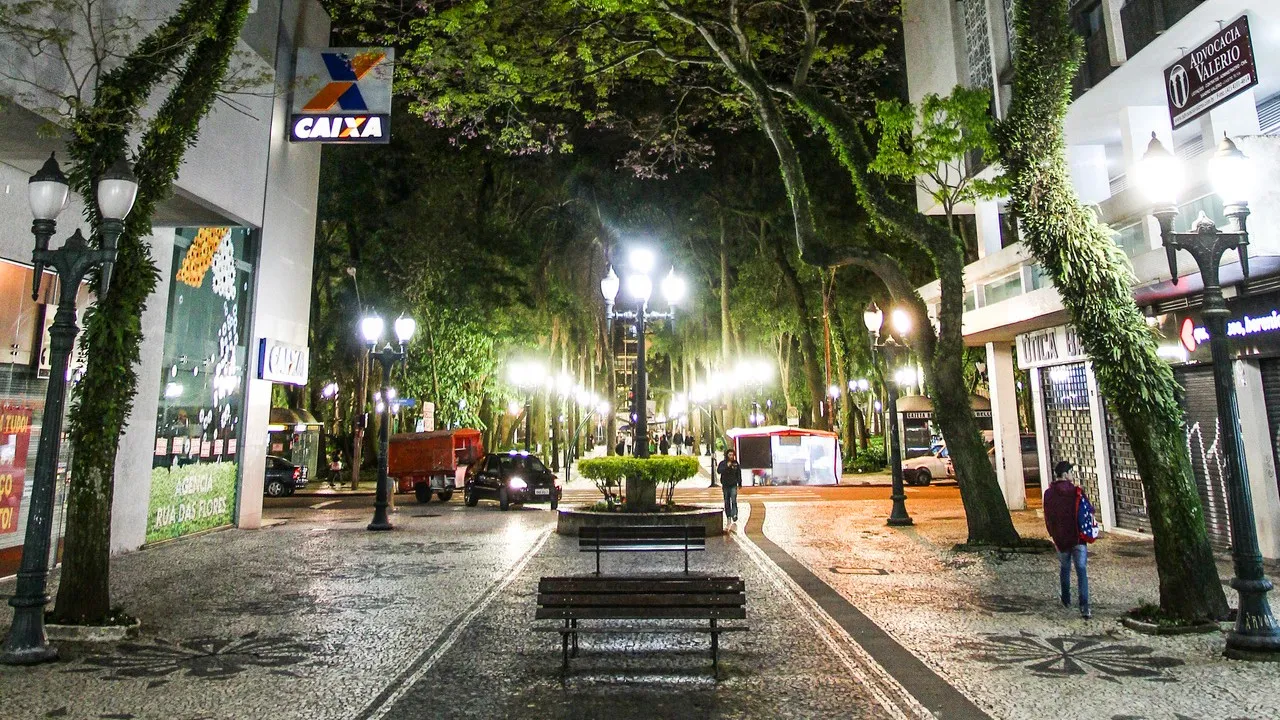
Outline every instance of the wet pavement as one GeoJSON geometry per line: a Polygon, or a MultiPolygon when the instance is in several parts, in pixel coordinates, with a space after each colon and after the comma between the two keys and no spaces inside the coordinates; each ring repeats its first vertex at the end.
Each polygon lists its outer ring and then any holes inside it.
{"type": "MultiPolygon", "coordinates": [[[[952,488],[908,489],[916,527],[890,530],[882,523],[890,505],[882,488],[827,489],[744,489],[738,532],[713,539],[691,561],[694,572],[737,575],[746,580],[749,631],[722,636],[720,674],[713,676],[706,634],[585,634],[568,673],[561,673],[559,635],[532,631],[538,577],[590,573],[595,559],[552,531],[554,515],[541,506],[502,512],[491,504],[401,502],[394,533],[369,533],[369,498],[290,498],[267,503],[276,524],[259,531],[228,530],[172,542],[114,559],[114,599],[145,622],[138,638],[112,645],[64,645],[60,662],[32,668],[0,668],[0,718],[310,719],[511,718],[944,718],[1168,720],[1280,717],[1280,675],[1274,666],[1224,661],[1220,634],[1161,639],[1137,635],[1118,625],[1119,613],[1156,593],[1149,541],[1109,536],[1093,547],[1090,567],[1096,618],[1088,623],[1054,605],[1056,557],[957,553],[950,548],[964,536],[963,512],[952,488]]],[[[605,574],[679,572],[678,555],[613,555],[604,558],[605,574]]],[[[1031,510],[1015,515],[1023,534],[1043,536],[1040,519],[1031,510]]],[[[0,595],[13,592],[10,580],[0,582],[0,595]]]]}

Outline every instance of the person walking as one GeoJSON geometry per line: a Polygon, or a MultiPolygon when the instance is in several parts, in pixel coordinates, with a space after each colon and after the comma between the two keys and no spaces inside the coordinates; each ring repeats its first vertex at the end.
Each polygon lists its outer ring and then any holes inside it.
{"type": "Polygon", "coordinates": [[[677,429],[672,438],[672,446],[677,456],[682,455],[683,439],[683,434],[677,429]]]}
{"type": "Polygon", "coordinates": [[[1060,598],[1064,608],[1071,608],[1071,570],[1074,565],[1077,578],[1080,616],[1086,620],[1092,617],[1089,595],[1087,572],[1087,545],[1098,536],[1092,507],[1082,489],[1075,482],[1074,466],[1066,461],[1059,461],[1053,469],[1054,479],[1044,495],[1043,509],[1046,526],[1057,550],[1060,568],[1060,598]]]}
{"type": "Polygon", "coordinates": [[[334,453],[332,456],[328,466],[328,471],[327,484],[330,489],[337,489],[336,486],[341,482],[342,464],[340,453],[334,453]]]}
{"type": "Polygon", "coordinates": [[[659,449],[662,455],[668,455],[670,452],[671,443],[668,439],[667,435],[663,434],[660,438],[659,443],[659,449]]]}
{"type": "Polygon", "coordinates": [[[737,522],[738,517],[737,494],[742,481],[741,468],[734,450],[728,450],[724,459],[720,463],[717,469],[720,476],[720,480],[724,502],[724,511],[730,527],[737,522]]]}

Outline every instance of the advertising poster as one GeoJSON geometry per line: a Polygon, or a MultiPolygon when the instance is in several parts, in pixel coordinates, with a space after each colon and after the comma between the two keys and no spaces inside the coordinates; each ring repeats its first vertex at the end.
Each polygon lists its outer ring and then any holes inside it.
{"type": "Polygon", "coordinates": [[[153,468],[146,542],[150,543],[231,524],[235,506],[237,472],[235,462],[215,462],[153,468]]]}
{"type": "Polygon", "coordinates": [[[0,535],[16,532],[20,519],[21,505],[25,484],[25,474],[31,428],[32,408],[10,405],[0,405],[0,535]]]}

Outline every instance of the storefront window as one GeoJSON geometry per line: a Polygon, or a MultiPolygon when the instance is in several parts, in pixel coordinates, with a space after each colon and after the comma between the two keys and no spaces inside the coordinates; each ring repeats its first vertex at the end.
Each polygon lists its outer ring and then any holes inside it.
{"type": "MultiPolygon", "coordinates": [[[[15,574],[20,563],[33,485],[37,448],[44,419],[43,413],[48,381],[48,328],[56,308],[31,300],[31,267],[0,260],[0,331],[3,335],[3,353],[0,357],[0,577],[15,574]]],[[[50,561],[55,562],[63,531],[70,451],[64,437],[56,470],[57,479],[50,561]]],[[[42,282],[42,299],[56,298],[56,276],[47,272],[42,282]]],[[[90,299],[87,289],[82,289],[77,308],[82,313],[90,299]]],[[[71,364],[73,382],[83,361],[73,355],[71,364]]]]}
{"type": "Polygon", "coordinates": [[[153,542],[233,523],[238,485],[238,458],[247,355],[245,326],[248,316],[253,276],[252,234],[244,228],[188,228],[176,232],[161,378],[158,382],[159,402],[146,541],[153,542]]]}

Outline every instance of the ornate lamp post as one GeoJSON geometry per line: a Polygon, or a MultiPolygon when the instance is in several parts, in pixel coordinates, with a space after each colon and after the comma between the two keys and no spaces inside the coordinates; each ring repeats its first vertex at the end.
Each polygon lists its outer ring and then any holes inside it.
{"type": "Polygon", "coordinates": [[[33,300],[38,299],[42,273],[49,267],[60,277],[58,305],[50,332],[50,371],[33,480],[32,495],[15,595],[9,601],[15,612],[0,658],[4,664],[34,664],[57,659],[58,651],[47,643],[43,611],[49,600],[46,587],[56,480],[56,471],[65,402],[68,363],[78,329],[76,321],[76,299],[83,277],[95,267],[101,267],[98,297],[105,297],[110,287],[111,273],[117,252],[116,245],[123,230],[123,221],[133,207],[138,185],[124,157],[119,158],[97,183],[96,192],[101,224],[101,249],[93,249],[78,229],[56,250],[49,250],[49,242],[56,231],[56,219],[67,203],[68,183],[53,155],[29,181],[28,198],[34,219],[32,229],[36,241],[33,256],[33,300]]]}
{"type": "MultiPolygon", "coordinates": [[[[888,406],[889,444],[889,460],[891,468],[893,506],[887,524],[891,526],[906,526],[914,524],[905,507],[905,493],[902,476],[900,439],[897,418],[897,390],[895,382],[888,380],[885,385],[888,406]]],[[[905,336],[910,330],[910,316],[899,308],[891,312],[894,333],[888,334],[882,339],[881,332],[885,314],[873,302],[864,313],[864,324],[874,337],[872,345],[873,353],[878,356],[882,355],[888,367],[896,367],[908,349],[896,341],[894,335],[905,336]]]]}
{"type": "Polygon", "coordinates": [[[1253,181],[1249,160],[1226,135],[1209,164],[1210,181],[1221,198],[1230,224],[1224,231],[1202,212],[1189,232],[1177,232],[1172,228],[1183,175],[1179,160],[1167,151],[1154,135],[1138,170],[1139,180],[1155,207],[1151,213],[1158,219],[1172,278],[1178,279],[1177,250],[1185,250],[1192,256],[1201,274],[1203,286],[1203,318],[1209,334],[1217,404],[1227,465],[1228,503],[1234,573],[1231,585],[1239,593],[1236,625],[1226,638],[1225,655],[1238,660],[1280,660],[1280,630],[1270,609],[1267,594],[1274,587],[1264,574],[1239,423],[1238,407],[1226,326],[1230,314],[1222,292],[1219,268],[1224,253],[1237,250],[1243,276],[1248,277],[1248,196],[1253,181]]]}
{"type": "Polygon", "coordinates": [[[614,311],[614,304],[619,288],[618,277],[611,266],[608,274],[601,282],[601,291],[606,303],[606,315],[610,328],[614,319],[625,320],[634,323],[637,335],[637,362],[635,386],[635,419],[633,434],[635,438],[635,456],[641,458],[649,457],[648,444],[646,346],[646,324],[652,320],[663,319],[674,320],[676,307],[685,294],[685,282],[671,270],[661,281],[661,290],[671,309],[666,312],[650,311],[648,304],[654,286],[649,274],[654,268],[656,260],[652,252],[644,248],[634,248],[629,255],[629,263],[632,273],[628,275],[626,282],[628,294],[639,304],[635,311],[614,311]]]}
{"type": "Polygon", "coordinates": [[[539,363],[532,361],[515,361],[508,364],[508,379],[511,384],[521,389],[524,393],[524,403],[525,429],[524,448],[526,452],[530,451],[531,425],[531,404],[534,390],[543,386],[547,373],[545,368],[539,363]]]}
{"type": "Polygon", "coordinates": [[[370,349],[370,357],[381,365],[382,371],[381,380],[382,416],[379,429],[378,466],[374,516],[367,529],[371,531],[388,531],[393,529],[387,514],[390,489],[388,477],[388,454],[391,407],[389,382],[390,374],[395,365],[406,358],[405,345],[416,331],[416,323],[412,318],[400,317],[394,322],[394,330],[399,347],[393,348],[388,341],[382,349],[376,349],[384,330],[384,321],[380,316],[372,315],[363,319],[361,325],[362,334],[370,349]]]}

